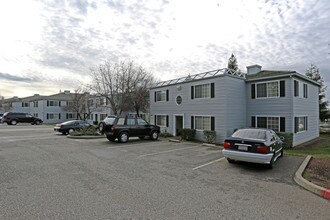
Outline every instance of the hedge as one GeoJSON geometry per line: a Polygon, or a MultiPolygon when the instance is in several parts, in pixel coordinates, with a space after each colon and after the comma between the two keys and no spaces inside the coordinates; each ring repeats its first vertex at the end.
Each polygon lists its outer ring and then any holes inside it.
{"type": "Polygon", "coordinates": [[[205,141],[208,143],[214,143],[216,138],[216,132],[214,131],[208,130],[204,130],[203,132],[205,141]]]}
{"type": "Polygon", "coordinates": [[[197,130],[193,129],[184,128],[183,130],[182,128],[181,137],[182,139],[188,141],[193,140],[195,139],[196,131],[197,130]]]}
{"type": "Polygon", "coordinates": [[[293,133],[285,132],[277,132],[277,135],[280,137],[284,137],[283,146],[285,148],[292,148],[293,140],[293,133]]]}

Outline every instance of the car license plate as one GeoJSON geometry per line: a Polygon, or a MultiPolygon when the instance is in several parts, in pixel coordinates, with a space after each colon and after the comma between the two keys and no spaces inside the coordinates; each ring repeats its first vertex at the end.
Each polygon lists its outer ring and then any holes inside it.
{"type": "Polygon", "coordinates": [[[239,144],[238,149],[239,150],[244,151],[248,151],[248,147],[246,146],[240,146],[239,144]]]}

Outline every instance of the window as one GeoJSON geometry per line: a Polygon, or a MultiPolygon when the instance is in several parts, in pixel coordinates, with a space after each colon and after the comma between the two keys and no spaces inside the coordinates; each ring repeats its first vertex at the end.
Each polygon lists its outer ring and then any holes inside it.
{"type": "Polygon", "coordinates": [[[257,84],[257,98],[275,97],[278,97],[279,95],[279,85],[278,81],[273,82],[263,83],[257,84]]]}
{"type": "Polygon", "coordinates": [[[104,120],[107,116],[107,114],[100,114],[100,120],[104,120]]]}
{"type": "Polygon", "coordinates": [[[179,106],[182,102],[182,97],[181,96],[177,96],[176,101],[176,102],[179,106]]]}
{"type": "Polygon", "coordinates": [[[137,121],[138,125],[144,125],[142,126],[147,125],[149,124],[143,119],[141,118],[138,118],[137,121]]]}
{"type": "Polygon", "coordinates": [[[38,117],[38,113],[34,113],[33,115],[34,117],[38,117]]]}
{"type": "Polygon", "coordinates": [[[47,113],[47,119],[61,119],[61,117],[60,113],[47,113]]]}
{"type": "Polygon", "coordinates": [[[73,101],[67,101],[67,106],[71,107],[75,104],[74,103],[73,101]]]}
{"type": "Polygon", "coordinates": [[[77,118],[75,113],[66,113],[66,119],[76,119],[77,118]]]}
{"type": "Polygon", "coordinates": [[[295,97],[308,98],[308,87],[306,83],[303,83],[296,80],[294,80],[294,95],[295,97]]]}
{"type": "Polygon", "coordinates": [[[304,98],[308,98],[308,94],[307,96],[308,92],[308,89],[307,84],[304,83],[303,86],[303,96],[304,98]]]}
{"type": "Polygon", "coordinates": [[[127,125],[135,125],[136,124],[135,119],[136,118],[127,118],[127,123],[126,121],[127,125]]]}
{"type": "Polygon", "coordinates": [[[47,104],[48,108],[50,106],[61,106],[61,105],[60,101],[51,100],[47,100],[47,104]]]}
{"type": "Polygon", "coordinates": [[[100,98],[100,106],[104,106],[105,105],[104,98],[100,98]]]}
{"type": "Polygon", "coordinates": [[[192,116],[192,128],[198,130],[214,130],[214,117],[210,116],[192,116]]]}
{"type": "Polygon", "coordinates": [[[268,98],[281,97],[285,97],[285,80],[280,80],[282,81],[274,81],[263,83],[251,84],[251,97],[252,99],[259,98],[268,98]]]}
{"type": "Polygon", "coordinates": [[[308,127],[307,128],[308,121],[308,117],[304,116],[302,117],[295,117],[295,133],[305,131],[307,131],[308,127]]]}
{"type": "Polygon", "coordinates": [[[22,102],[22,107],[29,107],[29,102],[22,102]]]}
{"type": "Polygon", "coordinates": [[[34,108],[38,108],[38,101],[33,101],[33,106],[34,108]]]}
{"type": "Polygon", "coordinates": [[[155,115],[155,121],[156,125],[160,126],[161,127],[168,127],[168,115],[155,115]]]}
{"type": "Polygon", "coordinates": [[[93,100],[91,99],[87,101],[87,103],[88,107],[92,107],[93,105],[93,100]]]}
{"type": "Polygon", "coordinates": [[[214,83],[207,83],[209,84],[204,84],[196,85],[191,87],[191,99],[208,98],[214,98],[214,83]]]}
{"type": "Polygon", "coordinates": [[[285,132],[285,118],[283,117],[271,116],[267,117],[263,116],[252,116],[251,121],[251,126],[253,127],[262,128],[266,128],[271,129],[277,132],[279,131],[281,132],[285,132]]]}
{"type": "Polygon", "coordinates": [[[161,91],[156,91],[155,94],[155,102],[169,101],[169,90],[159,90],[161,91]]]}

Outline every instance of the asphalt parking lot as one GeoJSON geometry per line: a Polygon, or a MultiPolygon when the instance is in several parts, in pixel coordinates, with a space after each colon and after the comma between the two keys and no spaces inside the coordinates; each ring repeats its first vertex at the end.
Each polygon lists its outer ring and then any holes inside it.
{"type": "Polygon", "coordinates": [[[109,142],[106,138],[96,139],[70,139],[63,135],[55,133],[51,126],[43,125],[37,126],[25,125],[9,126],[0,124],[0,219],[252,219],[330,219],[329,201],[319,197],[305,190],[294,183],[293,176],[304,158],[283,156],[272,171],[261,165],[244,163],[230,164],[224,159],[219,148],[203,146],[196,143],[175,143],[162,140],[153,142],[149,140],[131,140],[127,143],[123,144],[109,142]]]}

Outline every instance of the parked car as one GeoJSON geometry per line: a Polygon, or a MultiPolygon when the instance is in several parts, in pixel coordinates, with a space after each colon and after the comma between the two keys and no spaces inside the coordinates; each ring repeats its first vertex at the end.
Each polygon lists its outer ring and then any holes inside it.
{"type": "Polygon", "coordinates": [[[0,114],[0,123],[2,123],[2,118],[3,114],[0,114]]]}
{"type": "Polygon", "coordinates": [[[160,132],[160,127],[155,125],[152,125],[147,122],[143,119],[132,115],[129,115],[125,117],[116,117],[113,123],[111,124],[105,124],[103,131],[105,133],[108,140],[111,141],[118,139],[118,142],[123,143],[127,142],[129,139],[129,137],[138,137],[143,140],[146,136],[150,137],[151,140],[157,140],[160,132]]]}
{"type": "Polygon", "coordinates": [[[103,134],[104,133],[104,129],[106,125],[112,125],[114,122],[116,118],[116,116],[112,115],[111,116],[107,116],[104,120],[100,122],[98,126],[99,132],[103,134]]]}
{"type": "Polygon", "coordinates": [[[24,113],[7,112],[3,114],[2,119],[1,118],[2,123],[6,123],[9,125],[15,125],[18,123],[31,123],[32,125],[36,124],[37,125],[42,124],[43,121],[39,118],[35,117],[30,114],[24,113]]]}
{"type": "Polygon", "coordinates": [[[239,129],[233,133],[230,137],[226,138],[223,145],[224,149],[222,150],[223,156],[227,158],[228,162],[232,163],[236,161],[241,161],[257,163],[263,164],[267,164],[269,168],[273,168],[275,162],[278,158],[283,156],[283,137],[279,138],[276,133],[272,130],[268,129],[256,128],[247,128],[243,129],[239,129]]]}
{"type": "Polygon", "coordinates": [[[70,134],[74,131],[78,129],[85,128],[92,126],[92,125],[85,121],[81,120],[70,120],[72,121],[68,121],[58,124],[55,125],[54,130],[55,131],[59,132],[63,134],[70,134]]]}

